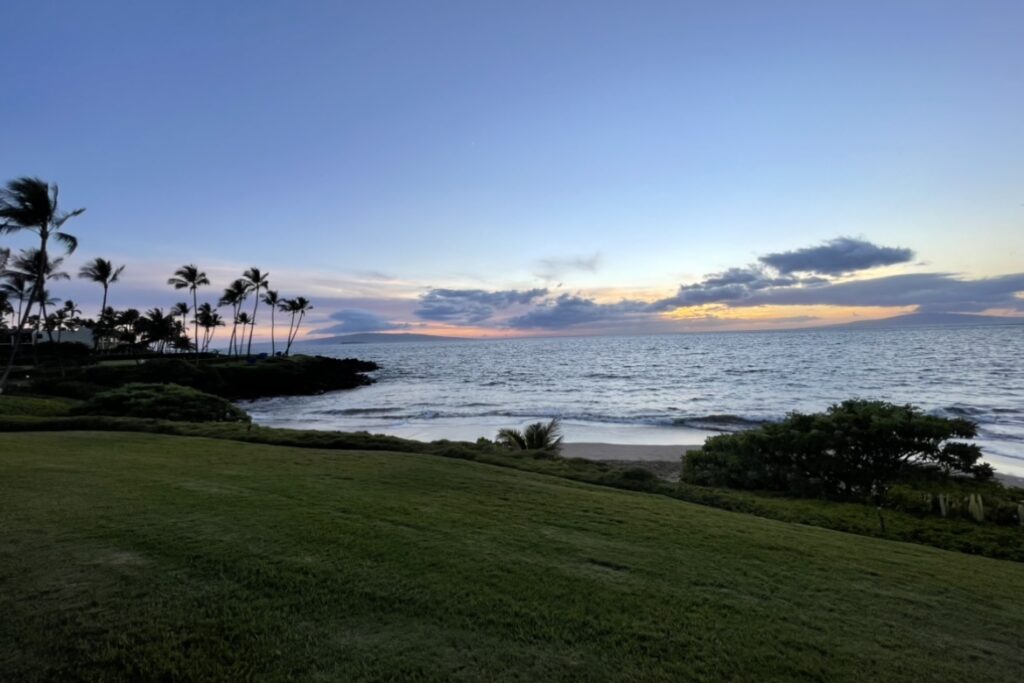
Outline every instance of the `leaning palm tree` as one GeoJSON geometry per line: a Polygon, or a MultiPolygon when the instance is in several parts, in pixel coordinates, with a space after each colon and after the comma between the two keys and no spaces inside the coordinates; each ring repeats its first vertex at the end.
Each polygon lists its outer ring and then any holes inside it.
{"type": "Polygon", "coordinates": [[[496,440],[499,445],[515,450],[541,450],[555,452],[560,450],[563,438],[559,418],[554,418],[547,423],[539,422],[528,425],[524,431],[506,428],[498,431],[496,440]]]}
{"type": "Polygon", "coordinates": [[[258,268],[252,267],[243,273],[243,278],[254,292],[254,303],[249,336],[247,345],[246,356],[251,355],[251,347],[253,335],[255,327],[258,306],[261,300],[260,295],[260,289],[269,287],[269,273],[263,273],[258,268]]]}
{"type": "Polygon", "coordinates": [[[237,279],[231,283],[229,287],[225,289],[222,296],[219,301],[219,306],[231,306],[232,310],[231,318],[233,323],[232,332],[229,342],[228,355],[231,355],[234,350],[240,349],[240,344],[237,337],[237,319],[242,305],[249,292],[249,285],[244,279],[237,279]]]}
{"type": "Polygon", "coordinates": [[[271,337],[272,347],[271,356],[276,356],[275,329],[275,312],[280,303],[280,299],[277,291],[268,289],[264,294],[263,301],[270,308],[271,322],[271,337]]]}
{"type": "MultiPolygon", "coordinates": [[[[77,247],[77,239],[62,230],[68,220],[84,212],[84,207],[64,214],[59,209],[58,197],[59,191],[57,184],[50,184],[38,178],[22,177],[8,182],[0,192],[0,234],[26,231],[35,233],[39,239],[39,248],[42,263],[48,263],[48,251],[51,239],[58,240],[69,254],[77,247]]],[[[28,301],[20,319],[8,363],[0,381],[0,394],[5,389],[16,358],[21,339],[20,331],[24,327],[31,310],[34,298],[43,307],[44,276],[41,272],[33,285],[28,301]]]]}
{"type": "Polygon", "coordinates": [[[311,302],[305,298],[300,296],[293,299],[287,299],[282,302],[280,309],[291,313],[292,317],[287,344],[285,351],[286,356],[290,353],[290,349],[298,334],[303,318],[308,311],[313,309],[311,302]]]}
{"type": "Polygon", "coordinates": [[[111,261],[98,257],[81,267],[79,274],[80,278],[87,279],[101,285],[103,290],[103,295],[101,307],[101,313],[107,309],[108,292],[110,285],[118,281],[125,268],[124,265],[115,267],[111,261]]]}
{"type": "MultiPolygon", "coordinates": [[[[206,274],[198,269],[194,264],[187,264],[176,270],[173,277],[169,278],[168,283],[176,289],[188,289],[193,297],[193,311],[198,307],[197,300],[197,291],[198,287],[211,284],[206,274]]],[[[193,319],[194,327],[194,334],[196,354],[196,362],[198,363],[199,346],[198,343],[198,320],[195,316],[193,319]]]]}

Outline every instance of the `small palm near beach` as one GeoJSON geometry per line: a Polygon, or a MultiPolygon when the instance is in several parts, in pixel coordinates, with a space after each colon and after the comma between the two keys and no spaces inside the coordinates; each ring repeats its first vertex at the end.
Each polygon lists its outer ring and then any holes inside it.
{"type": "Polygon", "coordinates": [[[1018,4],[715,3],[355,4],[351,3],[22,4],[5,12],[11,106],[0,108],[5,140],[0,180],[0,681],[678,682],[1020,682],[1024,668],[1024,283],[1018,135],[1024,96],[1009,75],[1024,71],[1018,4]]]}

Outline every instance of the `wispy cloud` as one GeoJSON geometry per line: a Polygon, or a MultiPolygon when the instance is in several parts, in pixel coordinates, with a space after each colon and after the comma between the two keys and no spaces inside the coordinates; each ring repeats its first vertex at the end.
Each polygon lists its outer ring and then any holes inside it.
{"type": "Polygon", "coordinates": [[[540,259],[537,263],[534,273],[537,277],[549,282],[563,279],[567,275],[573,272],[595,272],[601,267],[601,254],[595,253],[588,256],[581,256],[555,257],[540,259]]]}

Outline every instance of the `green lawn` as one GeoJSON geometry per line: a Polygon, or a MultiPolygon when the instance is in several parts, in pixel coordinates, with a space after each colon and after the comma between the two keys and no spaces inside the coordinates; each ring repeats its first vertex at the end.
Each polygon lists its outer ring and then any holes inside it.
{"type": "Polygon", "coordinates": [[[1024,667],[1024,565],[756,518],[646,494],[624,492],[488,465],[427,455],[326,451],[151,434],[145,433],[0,433],[0,680],[66,679],[195,680],[612,680],[1019,681],[1024,667]]]}

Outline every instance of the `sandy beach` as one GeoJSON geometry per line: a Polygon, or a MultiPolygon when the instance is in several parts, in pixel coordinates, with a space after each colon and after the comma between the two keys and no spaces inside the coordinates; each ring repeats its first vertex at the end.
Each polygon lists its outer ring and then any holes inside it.
{"type": "Polygon", "coordinates": [[[603,461],[679,461],[681,456],[688,451],[700,448],[700,444],[679,445],[618,444],[595,442],[572,442],[562,444],[562,454],[566,457],[578,457],[603,461]]]}

